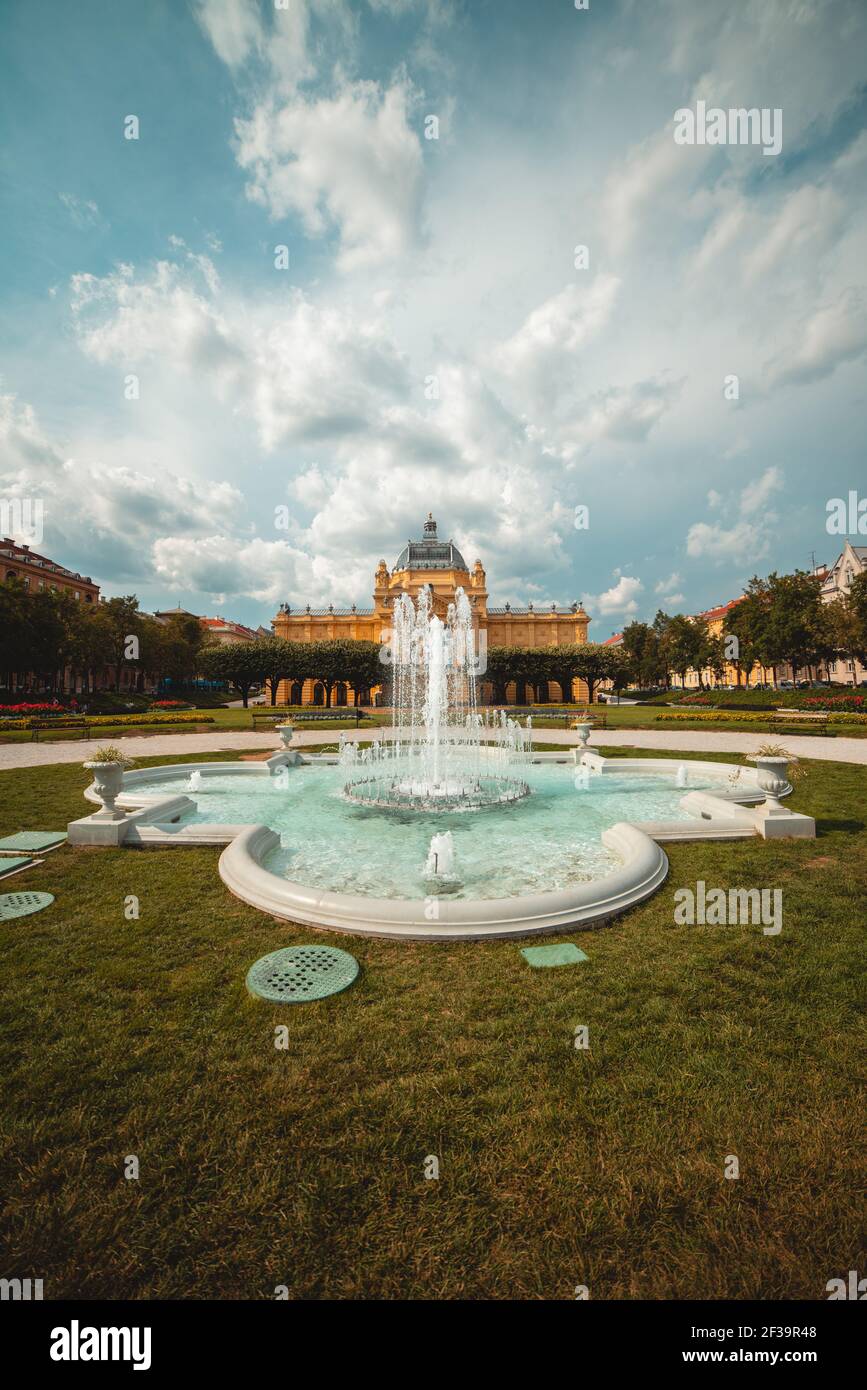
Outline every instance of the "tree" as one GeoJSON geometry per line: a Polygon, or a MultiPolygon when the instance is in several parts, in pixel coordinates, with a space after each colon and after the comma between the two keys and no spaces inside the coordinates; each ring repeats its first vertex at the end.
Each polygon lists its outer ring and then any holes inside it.
{"type": "Polygon", "coordinates": [[[677,614],[669,620],[662,642],[662,649],[669,669],[680,675],[684,688],[687,670],[698,669],[702,640],[702,633],[695,623],[683,615],[677,614]]]}
{"type": "Polygon", "coordinates": [[[485,677],[492,687],[492,696],[494,704],[506,704],[506,690],[509,680],[513,678],[512,665],[514,648],[502,646],[492,646],[487,649],[487,666],[485,677]]]}
{"type": "Polygon", "coordinates": [[[574,675],[586,683],[588,690],[588,701],[593,703],[595,689],[599,682],[614,677],[624,663],[615,657],[612,649],[602,644],[594,643],[587,643],[573,646],[572,668],[574,675]]]}
{"type": "Polygon", "coordinates": [[[291,678],[303,682],[310,673],[309,664],[310,660],[309,649],[310,645],[272,637],[256,642],[262,664],[265,679],[269,686],[270,702],[272,706],[276,705],[279,685],[282,681],[291,678]]]}
{"type": "Polygon", "coordinates": [[[855,661],[867,666],[867,571],[854,578],[848,594],[843,594],[824,606],[828,640],[835,654],[852,663],[852,684],[856,684],[855,661]]]}
{"type": "Polygon", "coordinates": [[[745,685],[749,687],[749,679],[755,665],[771,666],[772,662],[764,660],[768,646],[768,630],[767,619],[769,604],[759,586],[762,582],[754,577],[745,595],[729,613],[726,622],[730,635],[736,637],[738,654],[734,661],[739,687],[743,676],[745,685]]]}
{"type": "Polygon", "coordinates": [[[63,675],[72,645],[67,616],[68,611],[63,599],[72,602],[71,598],[44,589],[28,596],[26,607],[26,618],[29,631],[29,668],[43,678],[51,691],[56,690],[58,674],[62,685],[63,675]]]}
{"type": "Polygon", "coordinates": [[[700,639],[698,649],[698,665],[699,681],[702,685],[702,671],[708,669],[718,685],[726,677],[727,661],[725,650],[726,643],[723,634],[712,634],[706,626],[704,632],[700,633],[700,639]]]}
{"type": "MultiPolygon", "coordinates": [[[[621,651],[640,687],[646,689],[661,681],[669,685],[668,672],[662,656],[659,629],[637,621],[626,626],[623,631],[621,651]]],[[[657,614],[657,622],[660,617],[665,615],[657,614]]]]}
{"type": "Polygon", "coordinates": [[[28,671],[31,667],[28,646],[28,630],[26,618],[27,591],[18,580],[9,580],[0,585],[0,672],[7,688],[11,689],[13,673],[28,671]]]}
{"type": "Polygon", "coordinates": [[[141,659],[130,655],[130,637],[136,638],[140,645],[143,632],[143,623],[137,599],[133,594],[122,597],[115,597],[100,603],[93,614],[93,620],[102,630],[103,646],[108,655],[109,664],[113,669],[115,690],[120,690],[121,674],[124,664],[129,663],[140,667],[141,659]]]}
{"type": "Polygon", "coordinates": [[[260,641],[249,641],[230,644],[212,644],[203,646],[198,656],[198,666],[202,675],[210,679],[223,680],[234,686],[241,694],[244,709],[248,707],[249,693],[252,686],[263,682],[266,677],[260,641]]]}
{"type": "Polygon", "coordinates": [[[769,599],[768,632],[770,646],[778,661],[786,661],[791,665],[793,682],[797,677],[797,672],[813,665],[829,652],[826,628],[823,618],[821,596],[821,578],[800,569],[789,575],[770,574],[766,582],[769,599]]]}
{"type": "Polygon", "coordinates": [[[353,688],[355,705],[359,705],[359,696],[365,694],[369,697],[372,688],[383,683],[384,675],[386,670],[380,659],[380,645],[372,641],[356,640],[350,645],[349,660],[346,669],[346,679],[353,688]]]}

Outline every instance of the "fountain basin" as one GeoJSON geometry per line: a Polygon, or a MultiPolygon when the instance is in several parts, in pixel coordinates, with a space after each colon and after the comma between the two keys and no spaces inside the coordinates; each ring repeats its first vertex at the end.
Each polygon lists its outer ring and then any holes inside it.
{"type": "Polygon", "coordinates": [[[607,846],[623,863],[611,874],[560,891],[497,899],[469,900],[442,897],[408,900],[314,891],[281,878],[262,866],[279,843],[276,833],[264,826],[251,826],[235,838],[220,857],[219,870],[223,882],[238,897],[269,914],[306,925],[359,935],[425,941],[519,937],[561,931],[604,921],[635,906],[656,891],[667,875],[668,859],[658,844],[635,826],[620,823],[604,833],[607,846]]]}

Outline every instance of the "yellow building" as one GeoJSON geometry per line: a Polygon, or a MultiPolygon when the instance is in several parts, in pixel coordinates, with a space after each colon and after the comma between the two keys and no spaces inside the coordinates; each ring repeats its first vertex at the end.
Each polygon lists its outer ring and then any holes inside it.
{"type": "MultiPolygon", "coordinates": [[[[736,662],[726,661],[723,675],[720,679],[706,667],[701,673],[691,669],[686,673],[685,688],[712,688],[728,686],[739,687],[751,687],[772,682],[773,671],[758,664],[754,665],[748,673],[742,670],[736,662]]],[[[712,637],[727,636],[727,618],[732,611],[743,599],[737,598],[693,616],[692,622],[705,624],[712,637]]],[[[673,685],[679,685],[680,678],[670,671],[669,675],[673,685]]],[[[779,666],[778,677],[783,676],[789,671],[789,667],[779,666]]]]}
{"type": "MultiPolygon", "coordinates": [[[[440,541],[435,520],[429,514],[420,540],[408,540],[391,571],[383,558],[374,575],[373,608],[341,610],[336,608],[294,610],[284,603],[272,623],[275,636],[289,641],[366,640],[380,644],[388,642],[395,599],[406,592],[416,599],[423,586],[430,586],[435,614],[443,618],[458,586],[464,589],[472,605],[478,650],[483,657],[485,646],[542,647],[586,643],[589,616],[577,602],[565,610],[555,604],[545,608],[488,607],[486,572],[477,558],[471,572],[453,540],[440,541]]],[[[324,704],[324,692],[320,683],[309,680],[303,682],[282,681],[277,691],[280,704],[324,704]]],[[[353,703],[354,691],[343,683],[332,692],[333,704],[353,703]]],[[[537,699],[563,700],[564,694],[553,680],[545,691],[532,691],[537,699]]],[[[513,683],[506,689],[509,702],[524,703],[531,691],[513,683]]],[[[567,698],[586,699],[586,686],[576,680],[567,698]]],[[[371,693],[382,704],[382,687],[371,693]]],[[[482,699],[489,694],[482,679],[482,699]]]]}

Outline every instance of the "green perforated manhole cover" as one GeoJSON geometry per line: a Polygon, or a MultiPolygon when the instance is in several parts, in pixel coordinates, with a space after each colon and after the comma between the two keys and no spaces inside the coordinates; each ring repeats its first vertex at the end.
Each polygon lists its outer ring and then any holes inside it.
{"type": "Polygon", "coordinates": [[[54,900],[54,895],[44,892],[19,892],[17,893],[8,893],[0,895],[0,920],[8,920],[34,913],[39,911],[51,904],[54,900]]]}
{"type": "Polygon", "coordinates": [[[246,980],[248,991],[271,1002],[303,1002],[320,999],[343,990],[353,982],[358,973],[358,962],[348,953],[337,948],[315,945],[285,948],[260,958],[249,970],[246,980]]]}

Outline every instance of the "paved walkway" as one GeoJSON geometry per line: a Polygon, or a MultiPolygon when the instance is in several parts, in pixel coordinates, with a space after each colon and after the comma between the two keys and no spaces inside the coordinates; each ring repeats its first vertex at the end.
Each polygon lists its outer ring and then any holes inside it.
{"type": "MultiPolygon", "coordinates": [[[[701,753],[707,751],[747,753],[770,741],[769,735],[744,732],[607,730],[593,733],[590,746],[617,746],[701,753]]],[[[280,742],[274,732],[226,731],[206,733],[123,737],[120,742],[125,753],[132,758],[203,752],[275,751],[280,742]]],[[[98,743],[74,740],[51,743],[0,744],[0,770],[57,764],[84,762],[95,750],[98,743]]],[[[814,736],[786,736],[782,741],[787,750],[796,755],[823,760],[867,765],[867,739],[814,736]]],[[[295,733],[294,747],[337,742],[340,730],[308,730],[295,733]]],[[[540,747],[545,744],[578,744],[577,734],[571,731],[534,730],[534,745],[540,747]]],[[[348,739],[370,739],[371,730],[345,730],[348,739]]]]}

